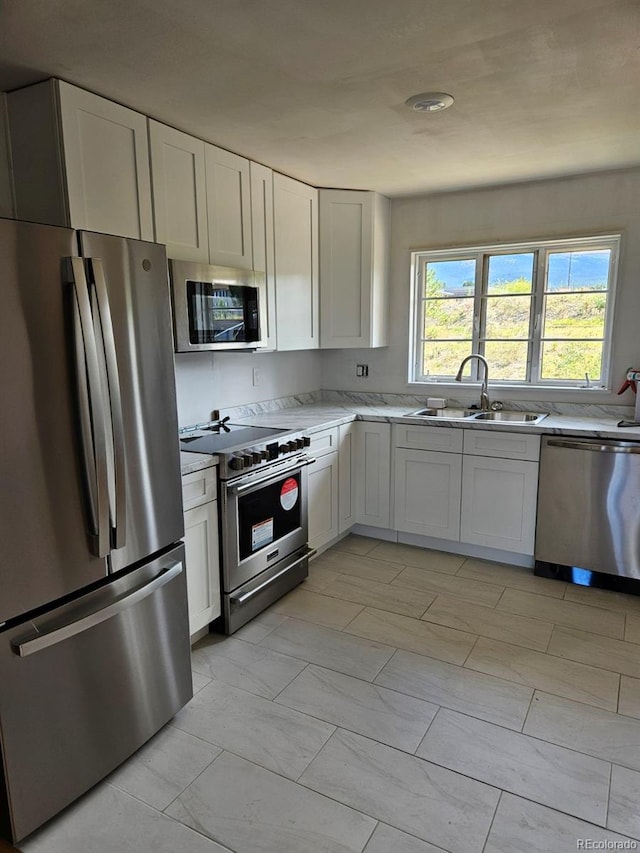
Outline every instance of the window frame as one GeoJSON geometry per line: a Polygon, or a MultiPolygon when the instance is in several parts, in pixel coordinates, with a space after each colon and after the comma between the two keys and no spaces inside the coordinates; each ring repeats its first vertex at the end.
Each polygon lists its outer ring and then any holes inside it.
{"type": "MultiPolygon", "coordinates": [[[[455,247],[443,249],[424,249],[411,251],[411,266],[409,356],[409,382],[413,384],[449,384],[454,382],[454,376],[423,374],[424,309],[426,277],[424,271],[428,262],[475,259],[475,275],[471,353],[482,353],[487,339],[480,334],[485,329],[487,293],[486,286],[489,266],[488,257],[503,254],[534,253],[526,371],[526,380],[503,380],[491,378],[491,384],[507,388],[554,388],[611,390],[611,357],[613,341],[613,321],[622,234],[618,233],[606,233],[597,235],[455,247]],[[584,250],[607,250],[611,252],[606,291],[585,291],[607,293],[603,337],[601,377],[596,381],[592,376],[588,384],[585,379],[543,379],[540,374],[542,349],[544,328],[545,290],[549,254],[555,251],[577,251],[584,250]]],[[[478,361],[474,359],[469,364],[472,381],[478,381],[481,376],[478,361]]],[[[551,338],[560,341],[581,341],[589,339],[573,338],[551,338]]]]}

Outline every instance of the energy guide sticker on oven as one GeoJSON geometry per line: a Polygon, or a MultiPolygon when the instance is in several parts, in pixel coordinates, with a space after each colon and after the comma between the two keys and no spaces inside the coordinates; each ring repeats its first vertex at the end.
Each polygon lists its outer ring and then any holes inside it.
{"type": "Polygon", "coordinates": [[[252,526],[252,551],[255,551],[273,541],[273,518],[269,518],[252,526]]]}
{"type": "Polygon", "coordinates": [[[286,510],[291,510],[297,502],[299,493],[298,481],[294,478],[288,478],[283,482],[280,493],[280,502],[282,507],[286,510]]]}

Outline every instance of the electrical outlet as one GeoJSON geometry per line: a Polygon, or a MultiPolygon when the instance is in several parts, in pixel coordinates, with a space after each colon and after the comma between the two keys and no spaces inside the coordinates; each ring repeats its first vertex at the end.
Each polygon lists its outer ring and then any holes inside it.
{"type": "Polygon", "coordinates": [[[369,372],[369,368],[367,364],[356,364],[356,377],[368,377],[369,372]]]}
{"type": "Polygon", "coordinates": [[[258,367],[254,367],[252,373],[252,383],[255,388],[261,385],[262,377],[262,369],[258,367]]]}

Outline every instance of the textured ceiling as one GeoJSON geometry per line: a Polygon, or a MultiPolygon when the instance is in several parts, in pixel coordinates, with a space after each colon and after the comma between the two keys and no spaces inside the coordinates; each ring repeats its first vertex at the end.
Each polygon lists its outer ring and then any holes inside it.
{"type": "Polygon", "coordinates": [[[392,196],[446,190],[615,168],[640,164],[640,2],[634,0],[249,0],[0,0],[0,89],[5,90],[56,75],[315,185],[374,189],[392,196]],[[431,90],[450,92],[456,99],[449,111],[433,114],[412,113],[403,103],[410,95],[431,90]]]}

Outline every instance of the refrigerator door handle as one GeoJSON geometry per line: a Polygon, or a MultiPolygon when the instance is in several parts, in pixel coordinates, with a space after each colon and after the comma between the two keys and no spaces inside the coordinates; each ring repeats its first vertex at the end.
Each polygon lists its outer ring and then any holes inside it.
{"type": "Polygon", "coordinates": [[[53,627],[49,630],[42,633],[34,626],[34,631],[28,636],[11,642],[11,646],[14,653],[22,658],[53,646],[79,634],[109,619],[146,598],[171,581],[183,571],[183,562],[175,562],[150,581],[145,583],[125,596],[72,622],[53,627]]]}
{"type": "Polygon", "coordinates": [[[67,258],[68,279],[73,286],[73,305],[76,371],[78,389],[80,424],[82,439],[82,461],[89,504],[91,552],[98,557],[105,557],[110,551],[108,489],[103,399],[101,392],[100,374],[92,313],[83,259],[78,257],[67,258]]]}
{"type": "Polygon", "coordinates": [[[120,548],[126,544],[126,495],[124,429],[122,399],[112,318],[103,263],[100,258],[88,258],[97,297],[99,317],[99,325],[105,357],[112,432],[113,436],[113,454],[115,493],[113,502],[114,508],[114,516],[111,521],[112,525],[111,547],[120,548]]]}

